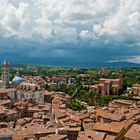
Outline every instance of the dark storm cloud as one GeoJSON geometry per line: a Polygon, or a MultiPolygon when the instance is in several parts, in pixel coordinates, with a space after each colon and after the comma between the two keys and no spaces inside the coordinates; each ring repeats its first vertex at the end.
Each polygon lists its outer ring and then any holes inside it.
{"type": "Polygon", "coordinates": [[[0,3],[0,59],[8,58],[11,62],[16,63],[29,63],[64,64],[87,64],[89,65],[95,62],[125,61],[140,62],[140,19],[140,1],[138,0],[135,1],[131,0],[108,0],[104,1],[100,0],[70,0],[72,1],[62,0],[59,1],[55,0],[50,1],[44,0],[38,0],[30,2],[24,0],[20,1],[8,0],[10,1],[1,0],[0,3]]]}

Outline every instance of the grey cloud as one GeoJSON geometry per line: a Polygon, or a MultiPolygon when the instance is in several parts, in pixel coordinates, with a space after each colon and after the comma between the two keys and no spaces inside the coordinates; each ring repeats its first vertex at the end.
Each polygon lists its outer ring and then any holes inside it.
{"type": "Polygon", "coordinates": [[[15,55],[21,60],[26,57],[27,59],[31,61],[39,59],[44,60],[51,60],[55,61],[64,59],[68,61],[81,61],[85,62],[101,61],[130,60],[129,57],[131,58],[131,61],[139,60],[140,50],[139,52],[140,44],[139,40],[140,36],[140,9],[139,11],[140,4],[140,0],[104,0],[106,1],[98,0],[73,0],[69,1],[65,0],[50,0],[52,1],[44,0],[38,0],[30,2],[26,0],[19,1],[9,0],[11,1],[0,0],[0,47],[1,51],[0,53],[1,57],[8,55],[10,56],[15,55]]]}

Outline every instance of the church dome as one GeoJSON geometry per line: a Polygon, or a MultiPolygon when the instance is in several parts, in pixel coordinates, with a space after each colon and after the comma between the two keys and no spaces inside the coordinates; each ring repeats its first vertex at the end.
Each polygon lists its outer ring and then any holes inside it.
{"type": "Polygon", "coordinates": [[[22,83],[24,81],[22,77],[16,76],[15,76],[12,81],[13,82],[19,84],[17,83],[22,83]]]}

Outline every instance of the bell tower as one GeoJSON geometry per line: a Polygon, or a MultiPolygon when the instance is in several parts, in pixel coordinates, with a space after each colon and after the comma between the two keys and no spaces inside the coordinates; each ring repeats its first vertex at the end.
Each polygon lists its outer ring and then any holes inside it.
{"type": "Polygon", "coordinates": [[[4,88],[8,88],[9,86],[9,63],[6,59],[4,62],[3,60],[2,67],[2,87],[4,88]]]}

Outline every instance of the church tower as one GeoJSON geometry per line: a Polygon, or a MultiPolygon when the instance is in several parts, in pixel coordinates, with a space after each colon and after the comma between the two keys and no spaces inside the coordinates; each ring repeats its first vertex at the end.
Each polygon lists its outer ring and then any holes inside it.
{"type": "Polygon", "coordinates": [[[6,59],[2,64],[2,87],[4,88],[8,88],[9,86],[9,63],[6,59]]]}

